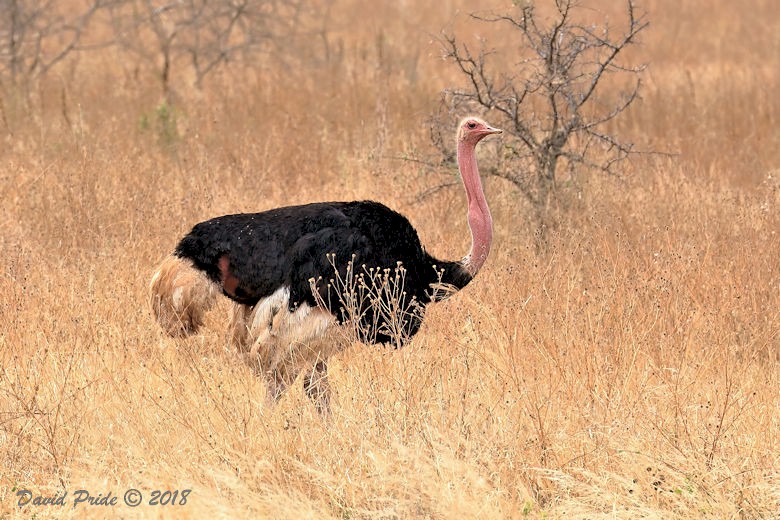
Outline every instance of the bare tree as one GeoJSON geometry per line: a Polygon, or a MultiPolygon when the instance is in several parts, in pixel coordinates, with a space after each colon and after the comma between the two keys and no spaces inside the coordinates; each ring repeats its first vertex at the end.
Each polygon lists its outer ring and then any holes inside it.
{"type": "MultiPolygon", "coordinates": [[[[644,65],[632,66],[620,62],[627,48],[636,43],[638,34],[649,25],[644,16],[638,13],[633,0],[627,0],[625,6],[626,22],[616,35],[607,23],[602,26],[579,24],[573,19],[579,4],[574,0],[556,0],[553,20],[547,23],[540,19],[532,3],[517,0],[513,10],[504,14],[472,14],[472,18],[488,24],[507,24],[516,40],[517,55],[509,56],[485,49],[485,42],[476,54],[453,34],[442,37],[446,57],[454,62],[466,80],[466,88],[444,91],[445,113],[461,114],[467,111],[491,112],[490,119],[505,130],[505,139],[488,171],[513,183],[534,207],[541,224],[550,205],[556,198],[563,179],[573,180],[578,170],[593,170],[610,174],[616,173],[618,164],[636,151],[632,145],[606,130],[610,123],[627,110],[638,97],[644,65]]],[[[443,127],[441,113],[432,128],[432,141],[442,152],[445,160],[451,160],[451,152],[438,130],[443,127]]]]}
{"type": "Polygon", "coordinates": [[[146,63],[157,63],[163,93],[170,104],[172,69],[177,62],[183,67],[190,67],[194,75],[196,86],[200,87],[205,77],[221,66],[231,61],[243,60],[248,62],[256,58],[259,53],[268,52],[280,44],[296,21],[303,5],[303,0],[167,0],[163,2],[151,0],[124,0],[112,7],[111,17],[118,43],[141,57],[146,63]]]}
{"type": "Polygon", "coordinates": [[[72,52],[80,49],[81,38],[87,24],[101,6],[101,0],[93,0],[82,10],[74,12],[70,9],[64,9],[54,0],[0,0],[0,78],[12,85],[43,75],[72,52]]]}

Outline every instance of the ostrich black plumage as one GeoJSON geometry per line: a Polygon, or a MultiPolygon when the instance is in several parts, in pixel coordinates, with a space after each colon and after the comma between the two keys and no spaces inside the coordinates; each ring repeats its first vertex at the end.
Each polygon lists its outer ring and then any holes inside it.
{"type": "MultiPolygon", "coordinates": [[[[379,203],[370,201],[326,202],[278,208],[259,213],[221,216],[195,225],[153,275],[151,286],[153,312],[164,329],[173,336],[184,336],[196,332],[219,291],[235,302],[231,320],[231,339],[258,373],[267,378],[270,398],[277,399],[302,369],[307,371],[303,386],[320,411],[328,410],[326,360],[339,348],[329,331],[346,318],[338,298],[329,298],[327,281],[335,276],[345,278],[350,265],[382,270],[403,267],[405,293],[420,309],[437,298],[436,288],[442,285],[457,290],[469,283],[486,260],[492,239],[492,222],[477,169],[475,147],[483,137],[501,132],[476,117],[465,118],[458,127],[458,162],[468,201],[468,219],[473,242],[469,254],[461,261],[440,261],[426,252],[413,226],[404,216],[379,203]]],[[[363,321],[374,329],[360,338],[367,342],[389,342],[390,338],[380,316],[371,315],[371,308],[361,309],[363,321]]],[[[422,313],[416,312],[403,315],[404,339],[413,336],[421,325],[422,313]]]]}
{"type": "MultiPolygon", "coordinates": [[[[317,203],[280,208],[260,213],[222,216],[199,224],[179,243],[174,254],[190,261],[220,287],[225,295],[239,304],[253,306],[283,286],[289,289],[288,312],[294,312],[300,305],[323,306],[341,323],[346,317],[340,308],[341,302],[327,294],[327,282],[317,284],[318,295],[312,291],[310,280],[346,279],[348,264],[393,269],[400,263],[405,269],[404,291],[422,307],[431,301],[431,286],[441,283],[460,289],[473,277],[460,263],[437,260],[424,250],[415,230],[406,218],[385,206],[371,201],[317,203]]],[[[363,338],[382,343],[392,341],[376,318],[365,316],[366,323],[376,323],[379,330],[363,338]]],[[[416,333],[420,325],[420,316],[414,312],[400,318],[411,321],[404,327],[410,337],[416,333]]]]}

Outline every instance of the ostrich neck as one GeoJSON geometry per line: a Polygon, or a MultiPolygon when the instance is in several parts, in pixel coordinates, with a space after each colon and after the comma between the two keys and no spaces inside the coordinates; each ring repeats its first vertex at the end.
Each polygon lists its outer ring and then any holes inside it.
{"type": "Polygon", "coordinates": [[[457,151],[458,163],[468,202],[468,221],[472,239],[471,249],[461,263],[473,277],[478,272],[485,262],[490,250],[492,239],[492,218],[487,204],[478,170],[475,151],[476,143],[469,143],[465,141],[459,141],[457,151]]]}

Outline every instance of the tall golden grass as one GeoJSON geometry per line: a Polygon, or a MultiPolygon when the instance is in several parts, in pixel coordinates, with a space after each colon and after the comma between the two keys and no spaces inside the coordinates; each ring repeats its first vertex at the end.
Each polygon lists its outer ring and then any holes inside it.
{"type": "Polygon", "coordinates": [[[327,38],[341,52],[327,63],[289,68],[269,62],[257,70],[229,70],[210,78],[201,92],[191,86],[185,71],[174,76],[176,132],[165,140],[158,86],[148,68],[113,48],[84,54],[52,72],[29,93],[3,93],[0,247],[0,517],[332,518],[779,518],[780,504],[780,100],[777,94],[780,21],[774,3],[643,1],[652,23],[636,56],[650,64],[642,101],[616,123],[616,131],[673,157],[640,159],[627,166],[621,179],[592,177],[539,249],[519,194],[495,178],[486,181],[496,227],[495,247],[486,267],[467,289],[429,310],[424,328],[408,347],[397,351],[356,344],[332,360],[333,418],[324,423],[297,385],[274,409],[265,406],[264,386],[225,344],[226,305],[210,313],[207,333],[184,341],[165,338],[146,309],[148,279],[154,267],[194,223],[215,215],[318,200],[369,198],[380,200],[408,215],[433,254],[458,258],[468,246],[464,197],[458,189],[440,191],[419,203],[414,195],[442,181],[421,164],[396,158],[431,153],[425,123],[442,88],[462,81],[440,57],[431,35],[451,23],[466,35],[491,36],[459,14],[473,9],[468,2],[367,4],[346,0],[332,3],[327,38]],[[82,489],[120,497],[115,507],[16,506],[20,488],[48,496],[82,489]],[[151,490],[192,490],[185,505],[148,506],[151,490]],[[146,502],[135,509],[121,503],[128,488],[140,489],[146,502]]]}

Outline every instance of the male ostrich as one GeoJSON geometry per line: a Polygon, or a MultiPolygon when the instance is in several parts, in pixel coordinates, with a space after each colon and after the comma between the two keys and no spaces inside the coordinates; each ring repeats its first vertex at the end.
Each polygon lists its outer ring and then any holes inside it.
{"type": "MultiPolygon", "coordinates": [[[[340,348],[331,331],[346,318],[338,298],[328,298],[326,280],[347,276],[348,264],[383,270],[404,267],[404,290],[419,308],[442,297],[437,288],[461,289],[470,282],[486,261],[492,241],[492,221],[478,171],[474,147],[486,136],[502,132],[474,116],[462,120],[457,131],[457,159],[468,202],[468,222],[472,239],[471,249],[461,261],[440,261],[426,252],[408,219],[379,203],[370,201],[328,202],[278,208],[259,213],[222,216],[197,224],[179,243],[172,255],[164,260],[151,279],[151,305],[156,318],[166,332],[179,337],[195,333],[202,324],[204,315],[220,291],[234,302],[230,319],[231,340],[255,371],[266,378],[270,401],[276,400],[302,370],[306,370],[304,390],[322,413],[329,409],[329,393],[326,376],[326,359],[340,348]]],[[[381,317],[369,316],[365,321],[375,329],[360,339],[375,344],[390,341],[381,317]]],[[[418,312],[402,316],[406,339],[418,332],[422,315],[418,312]]]]}

